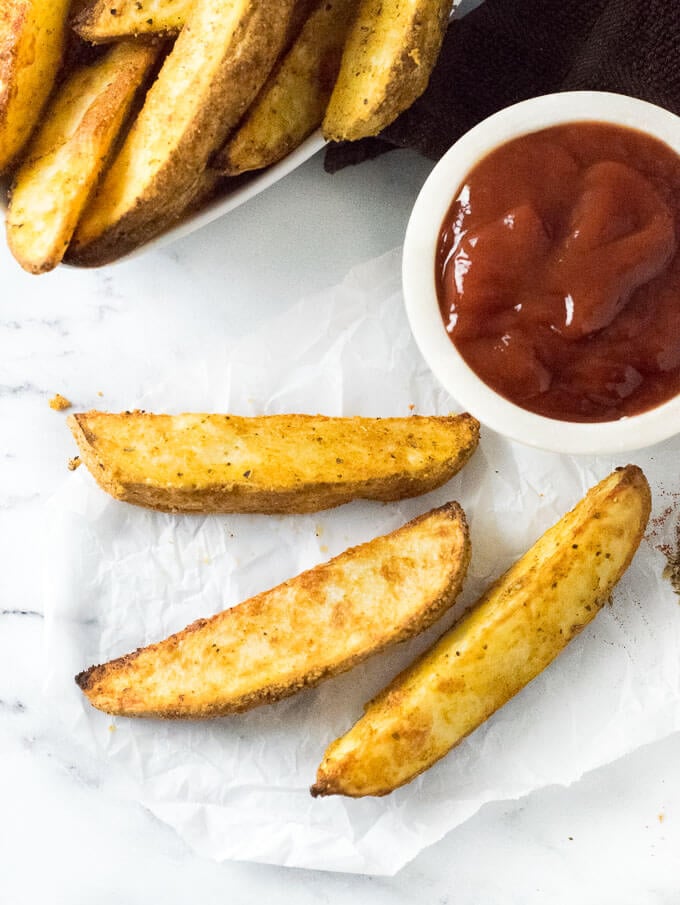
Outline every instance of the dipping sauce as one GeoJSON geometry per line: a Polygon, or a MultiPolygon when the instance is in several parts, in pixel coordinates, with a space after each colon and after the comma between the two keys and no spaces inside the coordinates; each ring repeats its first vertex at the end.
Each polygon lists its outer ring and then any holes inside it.
{"type": "Polygon", "coordinates": [[[482,380],[507,399],[530,411],[559,420],[586,422],[610,421],[652,409],[680,392],[680,157],[665,144],[638,131],[608,124],[579,122],[546,129],[511,141],[492,152],[469,173],[441,227],[436,260],[437,293],[444,324],[458,351],[482,380]]]}

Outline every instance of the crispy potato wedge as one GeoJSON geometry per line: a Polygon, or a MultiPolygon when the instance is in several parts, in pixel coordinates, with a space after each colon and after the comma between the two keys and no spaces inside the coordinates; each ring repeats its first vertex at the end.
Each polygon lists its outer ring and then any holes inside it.
{"type": "Polygon", "coordinates": [[[457,503],[451,503],[413,520],[396,531],[349,550],[279,586],[208,619],[201,619],[168,639],[101,666],[91,667],[75,679],[94,707],[116,715],[173,718],[196,718],[222,716],[278,700],[344,671],[390,645],[416,635],[437,619],[453,602],[462,586],[470,556],[467,526],[463,512],[457,503]]]}
{"type": "Polygon", "coordinates": [[[628,566],[643,536],[650,511],[650,490],[642,471],[634,465],[618,470],[589,491],[585,498],[550,530],[488,590],[473,609],[428,652],[393,680],[367,707],[364,715],[347,734],[329,745],[311,791],[313,795],[381,796],[408,782],[435,763],[542,671],[597,613],[628,566]]]}
{"type": "Polygon", "coordinates": [[[361,0],[359,10],[348,35],[337,80],[323,122],[323,135],[331,141],[354,140],[377,134],[415,101],[425,89],[439,54],[451,6],[451,0],[412,0],[408,4],[397,0],[361,0]]]}
{"type": "Polygon", "coordinates": [[[359,0],[325,0],[312,12],[291,49],[272,74],[237,130],[212,165],[226,175],[237,175],[244,172],[262,168],[277,162],[293,150],[320,125],[338,73],[343,44],[359,0]]]}
{"type": "Polygon", "coordinates": [[[61,64],[66,42],[67,22],[70,0],[14,0],[0,4],[0,172],[4,172],[10,167],[30,136],[48,99],[61,64]]]}
{"type": "Polygon", "coordinates": [[[98,0],[89,4],[72,19],[72,27],[85,40],[95,43],[103,43],[118,40],[124,37],[159,34],[175,34],[179,32],[190,10],[193,0],[98,0]]]}
{"type": "Polygon", "coordinates": [[[102,265],[134,249],[177,220],[194,199],[210,154],[222,145],[266,80],[288,36],[288,28],[295,6],[294,0],[281,0],[273,5],[260,0],[195,0],[188,18],[121,149],[85,211],[74,237],[67,259],[84,266],[102,265]]]}
{"type": "Polygon", "coordinates": [[[140,87],[159,56],[160,48],[127,40],[116,45],[100,60],[73,73],[54,99],[40,128],[14,180],[6,222],[8,244],[14,256],[25,270],[37,274],[53,269],[62,259],[80,216],[105,167],[110,152],[140,87]]]}
{"type": "Polygon", "coordinates": [[[216,512],[306,513],[336,506],[356,498],[390,500],[416,496],[443,484],[465,464],[478,445],[479,423],[470,416],[393,418],[389,419],[346,418],[300,415],[276,415],[251,418],[211,414],[156,415],[139,412],[112,414],[95,411],[69,416],[68,423],[79,446],[83,461],[101,487],[117,499],[164,511],[216,512]]]}

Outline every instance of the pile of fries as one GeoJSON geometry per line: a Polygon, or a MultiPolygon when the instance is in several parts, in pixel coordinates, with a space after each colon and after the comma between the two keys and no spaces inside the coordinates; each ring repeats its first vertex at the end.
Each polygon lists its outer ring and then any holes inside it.
{"type": "Polygon", "coordinates": [[[423,93],[439,53],[452,0],[297,0],[94,0],[15,0],[0,10],[0,173],[10,184],[6,238],[20,266],[35,274],[51,270],[64,259],[74,264],[97,267],[129,253],[211,198],[228,178],[274,164],[321,126],[328,140],[354,140],[378,133],[423,93]]]}

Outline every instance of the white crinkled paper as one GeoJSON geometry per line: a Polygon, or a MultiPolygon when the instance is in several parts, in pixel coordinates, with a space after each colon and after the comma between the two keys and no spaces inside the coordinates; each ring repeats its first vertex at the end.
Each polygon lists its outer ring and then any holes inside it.
{"type": "MultiPolygon", "coordinates": [[[[382,800],[311,799],[308,790],[326,745],[352,725],[367,700],[447,626],[485,587],[621,459],[568,457],[534,451],[483,431],[480,448],[464,471],[438,492],[398,504],[358,503],[310,516],[186,516],[155,513],[114,501],[97,488],[84,467],[70,477],[50,504],[47,527],[46,598],[49,689],[56,715],[82,745],[106,759],[106,785],[141,802],[204,856],[337,871],[390,875],[489,801],[515,798],[547,784],[574,782],[584,773],[680,728],[680,605],[663,574],[665,559],[656,547],[670,539],[678,514],[661,517],[678,487],[679,438],[651,450],[626,457],[644,467],[655,492],[656,525],[614,593],[613,601],[543,674],[425,775],[382,800]],[[160,639],[200,617],[217,612],[451,498],[461,501],[471,526],[473,558],[464,593],[453,612],[425,634],[297,697],[238,716],[196,723],[114,719],[90,708],[72,680],[77,671],[160,639]]],[[[335,415],[383,416],[448,412],[458,408],[430,375],[410,336],[400,292],[400,254],[397,250],[354,270],[341,285],[302,302],[232,348],[226,363],[210,361],[130,405],[158,411],[197,409],[252,414],[294,411],[335,415]],[[177,396],[179,379],[187,396],[177,396]]]]}

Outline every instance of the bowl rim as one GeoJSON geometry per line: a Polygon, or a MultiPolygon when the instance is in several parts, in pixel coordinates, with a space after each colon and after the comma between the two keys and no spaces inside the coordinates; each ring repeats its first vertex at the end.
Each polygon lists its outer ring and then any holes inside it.
{"type": "Polygon", "coordinates": [[[602,122],[630,127],[660,139],[680,155],[680,117],[665,109],[639,99],[609,92],[577,91],[544,95],[520,102],[495,113],[464,134],[437,163],[419,193],[406,229],[402,260],[402,280],[404,301],[410,326],[418,348],[438,380],[460,405],[487,427],[515,441],[549,451],[573,454],[603,454],[646,448],[680,433],[680,394],[655,408],[639,414],[607,422],[574,422],[548,418],[526,410],[496,393],[466,363],[446,333],[439,309],[435,281],[435,253],[441,224],[465,176],[487,154],[509,140],[551,126],[573,122],[602,122]]]}

